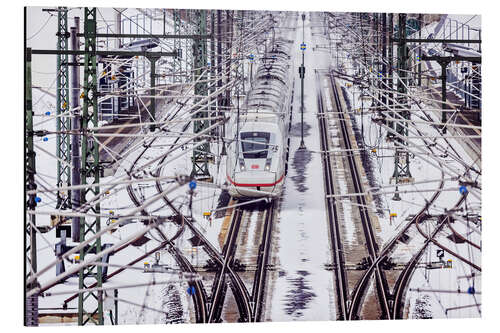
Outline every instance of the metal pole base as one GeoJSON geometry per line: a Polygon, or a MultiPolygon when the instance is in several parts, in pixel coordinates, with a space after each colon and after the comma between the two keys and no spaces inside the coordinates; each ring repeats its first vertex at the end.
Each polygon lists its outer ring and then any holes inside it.
{"type": "Polygon", "coordinates": [[[392,200],[395,201],[401,201],[401,197],[400,197],[398,192],[396,192],[393,197],[392,200]]]}
{"type": "Polygon", "coordinates": [[[227,154],[226,147],[225,143],[223,143],[222,148],[220,155],[222,156],[226,156],[227,154]]]}

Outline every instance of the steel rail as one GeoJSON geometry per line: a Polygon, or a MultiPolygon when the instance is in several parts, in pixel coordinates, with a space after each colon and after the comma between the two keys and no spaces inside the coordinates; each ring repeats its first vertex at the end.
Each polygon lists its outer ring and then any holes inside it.
{"type": "MultiPolygon", "coordinates": [[[[215,277],[212,289],[212,303],[208,319],[208,322],[220,322],[227,288],[226,277],[229,268],[233,264],[237,246],[237,240],[243,214],[243,209],[236,208],[234,209],[230,227],[223,249],[223,262],[221,267],[215,277]]],[[[234,293],[241,316],[240,321],[249,321],[252,316],[251,308],[249,304],[250,298],[242,299],[239,293],[234,293]]],[[[241,287],[231,285],[232,289],[238,289],[241,287]]]]}
{"type": "MultiPolygon", "coordinates": [[[[249,305],[249,299],[250,297],[244,284],[239,275],[234,272],[230,266],[228,271],[232,284],[231,284],[236,300],[243,300],[238,303],[241,318],[247,318],[247,320],[251,320],[251,309],[249,305]],[[244,304],[246,306],[240,306],[240,304],[244,304]]],[[[204,236],[180,211],[176,209],[165,195],[162,200],[181,218],[184,224],[188,225],[192,233],[200,239],[204,249],[209,256],[221,267],[223,264],[224,260],[219,253],[204,236]]],[[[166,155],[158,162],[157,175],[160,175],[164,165],[164,161],[168,156],[166,155]]],[[[158,193],[162,193],[163,189],[160,180],[156,181],[156,186],[158,193]]],[[[172,146],[174,146],[180,138],[180,137],[173,142],[172,146]]],[[[185,131],[190,124],[188,123],[183,128],[185,131]]]]}
{"type": "MultiPolygon", "coordinates": [[[[345,320],[348,318],[348,284],[345,266],[344,251],[343,251],[338,214],[336,203],[336,198],[325,196],[328,224],[332,249],[332,258],[335,275],[335,288],[337,291],[337,300],[339,312],[338,319],[345,320]]],[[[325,117],[318,117],[320,132],[320,139],[321,149],[326,152],[322,156],[324,179],[325,194],[329,195],[334,193],[333,173],[333,169],[331,165],[330,154],[328,151],[328,134],[327,125],[325,117]]],[[[316,83],[319,90],[317,102],[320,113],[324,113],[323,97],[322,95],[318,72],[316,72],[316,83]]]]}
{"type": "Polygon", "coordinates": [[[273,226],[275,207],[276,201],[272,201],[266,210],[266,215],[264,224],[264,228],[257,261],[257,268],[254,279],[252,290],[252,301],[254,305],[253,310],[253,316],[252,321],[255,322],[261,321],[265,284],[267,273],[267,268],[269,259],[269,255],[271,251],[271,237],[273,226]]]}
{"type": "MultiPolygon", "coordinates": [[[[185,217],[170,201],[167,197],[162,198],[168,206],[179,216],[188,227],[193,234],[199,238],[201,244],[203,244],[203,248],[206,252],[216,263],[220,268],[223,264],[224,260],[220,253],[215,248],[196,227],[190,219],[185,217]]],[[[250,296],[240,276],[230,267],[228,267],[227,272],[231,280],[231,286],[236,288],[232,290],[235,294],[235,298],[245,300],[243,301],[246,310],[241,312],[240,315],[244,318],[246,317],[245,313],[251,313],[251,308],[249,304],[250,296]]],[[[161,188],[161,185],[158,181],[157,188],[161,188]]]]}
{"type": "MultiPolygon", "coordinates": [[[[356,196],[356,200],[359,206],[359,211],[364,232],[369,255],[372,262],[377,258],[379,251],[368,210],[365,196],[356,196]]],[[[381,304],[382,318],[389,318],[390,309],[389,300],[389,288],[385,274],[380,268],[377,263],[375,267],[377,292],[379,296],[379,301],[381,304]]],[[[338,123],[340,123],[343,140],[347,150],[353,148],[350,140],[344,115],[341,111],[342,107],[333,75],[330,73],[330,81],[336,106],[339,113],[339,118],[344,119],[338,123]]],[[[356,193],[364,193],[362,182],[354,155],[348,155],[348,160],[350,172],[354,188],[356,193]]]]}

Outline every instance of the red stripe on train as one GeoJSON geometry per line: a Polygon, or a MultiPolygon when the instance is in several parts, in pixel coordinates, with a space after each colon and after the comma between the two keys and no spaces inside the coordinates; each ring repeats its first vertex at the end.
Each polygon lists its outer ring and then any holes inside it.
{"type": "Polygon", "coordinates": [[[227,174],[227,178],[234,186],[245,187],[269,187],[274,186],[280,182],[284,179],[285,174],[283,172],[283,174],[277,181],[273,183],[257,184],[242,183],[238,183],[234,182],[227,174]]]}

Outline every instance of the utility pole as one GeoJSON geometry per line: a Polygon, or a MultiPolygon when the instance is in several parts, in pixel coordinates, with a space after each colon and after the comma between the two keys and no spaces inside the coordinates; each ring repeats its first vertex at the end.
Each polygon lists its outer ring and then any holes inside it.
{"type": "MultiPolygon", "coordinates": [[[[157,56],[149,56],[148,59],[150,62],[150,93],[151,97],[150,110],[151,122],[155,122],[156,120],[156,61],[161,57],[157,56]]],[[[157,125],[151,123],[150,128],[150,132],[154,132],[157,125]]]]}
{"type": "MultiPolygon", "coordinates": [[[[410,113],[407,109],[409,108],[407,97],[408,73],[409,69],[408,62],[408,49],[406,41],[406,14],[399,14],[398,21],[398,80],[397,87],[398,93],[397,98],[398,104],[397,108],[400,109],[399,114],[404,120],[399,120],[395,121],[396,128],[396,132],[403,137],[408,137],[408,123],[406,120],[410,119],[410,113]]],[[[409,152],[407,148],[407,140],[395,136],[394,141],[396,145],[394,161],[394,170],[392,178],[395,180],[395,184],[407,183],[412,181],[410,170],[409,152]]],[[[398,190],[398,186],[396,186],[393,200],[397,201],[401,200],[398,190]]]]}
{"type": "MultiPolygon", "coordinates": [[[[118,34],[118,35],[122,33],[121,24],[122,19],[122,15],[121,15],[123,10],[122,9],[114,8],[116,12],[115,15],[115,33],[118,34]]],[[[122,47],[121,40],[121,38],[116,38],[115,41],[115,49],[118,49],[122,47]]]]}
{"type": "Polygon", "coordinates": [[[441,104],[442,110],[442,117],[441,121],[443,125],[442,128],[442,133],[446,135],[447,129],[446,125],[447,119],[447,115],[445,110],[447,109],[446,101],[447,101],[446,87],[447,77],[447,67],[449,63],[450,62],[443,61],[439,61],[439,62],[441,69],[441,77],[440,75],[441,83],[441,88],[442,106],[441,104]]]}
{"type": "MultiPolygon", "coordinates": [[[[70,128],[70,118],[68,114],[62,115],[69,110],[68,67],[68,54],[58,54],[56,71],[57,75],[56,94],[56,113],[57,117],[56,122],[56,143],[57,169],[57,186],[71,186],[70,166],[70,136],[68,132],[70,128]]],[[[57,50],[68,50],[68,37],[69,39],[67,16],[67,7],[58,7],[57,12],[58,21],[57,44],[57,50]]],[[[65,209],[70,207],[70,194],[67,190],[64,196],[62,191],[58,190],[56,208],[59,209],[65,209]]]]}
{"type": "MultiPolygon", "coordinates": [[[[223,49],[223,40],[222,35],[223,31],[222,26],[222,11],[217,9],[217,62],[216,75],[218,79],[217,82],[217,89],[220,89],[223,85],[223,49]]],[[[222,146],[221,155],[224,156],[226,155],[226,148],[224,140],[225,132],[225,127],[224,122],[221,128],[218,129],[218,136],[222,141],[222,146]]],[[[224,103],[224,98],[223,93],[221,90],[217,96],[217,108],[219,117],[224,115],[222,110],[224,103]]]]}
{"type": "Polygon", "coordinates": [[[302,17],[303,32],[301,48],[302,52],[302,63],[300,67],[299,68],[299,74],[301,81],[301,140],[300,144],[299,149],[306,149],[306,147],[304,141],[304,131],[303,127],[304,119],[304,85],[305,69],[304,62],[306,45],[304,39],[305,41],[305,31],[304,26],[305,18],[305,14],[302,14],[301,19],[302,17]]]}
{"type": "MultiPolygon", "coordinates": [[[[387,14],[383,12],[382,17],[382,75],[383,78],[382,83],[383,81],[382,89],[386,89],[387,84],[388,86],[387,69],[387,65],[385,61],[383,61],[385,59],[387,59],[387,14]]],[[[386,94],[382,94],[381,97],[382,105],[387,105],[387,98],[386,94]]]]}
{"type": "MultiPolygon", "coordinates": [[[[96,36],[96,7],[90,8],[85,7],[84,28],[85,47],[83,104],[81,122],[82,141],[81,148],[81,157],[82,161],[81,174],[81,185],[92,184],[98,184],[100,179],[99,146],[94,137],[86,135],[91,124],[95,129],[98,125],[97,81],[96,36]]],[[[79,293],[78,302],[78,325],[85,325],[90,322],[99,325],[104,325],[103,306],[103,291],[87,291],[79,293]]],[[[97,288],[102,288],[102,266],[90,265],[79,270],[79,290],[85,290],[95,282],[97,288]]],[[[80,242],[83,242],[100,231],[100,217],[82,217],[80,223],[80,242]]],[[[101,252],[101,238],[99,237],[80,250],[80,261],[84,261],[87,254],[101,252]]],[[[87,194],[98,195],[100,191],[99,186],[91,186],[81,191],[81,203],[85,205],[87,194]]],[[[94,214],[100,214],[100,204],[98,203],[91,207],[90,211],[94,214]]]]}
{"type": "MultiPolygon", "coordinates": [[[[79,59],[77,54],[72,55],[71,78],[71,100],[70,107],[71,105],[73,119],[71,123],[72,132],[79,133],[80,129],[80,111],[78,111],[80,95],[80,82],[79,59]]],[[[71,181],[72,185],[80,185],[80,168],[81,164],[80,155],[80,139],[78,135],[71,135],[71,162],[72,166],[71,181]]],[[[75,51],[79,50],[79,39],[76,35],[79,33],[80,17],[74,17],[74,27],[71,27],[71,49],[75,51]]],[[[80,217],[72,217],[72,239],[75,243],[80,241],[80,217]]],[[[73,210],[77,210],[80,206],[81,191],[78,189],[71,190],[71,204],[73,210]]]]}
{"type": "MultiPolygon", "coordinates": [[[[185,48],[186,52],[185,63],[185,68],[184,70],[185,74],[185,78],[184,82],[189,83],[187,82],[192,82],[194,74],[193,69],[193,65],[194,59],[192,50],[194,46],[194,40],[190,39],[185,39],[185,48]]],[[[185,14],[185,18],[183,26],[183,30],[185,34],[193,34],[194,32],[191,12],[192,10],[188,9],[181,12],[185,14]]]]}
{"type": "MultiPolygon", "coordinates": [[[[25,326],[38,326],[38,294],[26,297],[27,292],[36,287],[38,283],[36,279],[28,285],[26,282],[37,273],[37,266],[36,225],[36,218],[34,214],[25,213],[24,220],[24,245],[25,251],[24,272],[25,282],[24,294],[25,298],[24,311],[24,322],[25,326]]],[[[31,56],[31,48],[25,48],[25,101],[24,105],[25,111],[25,166],[24,171],[26,191],[36,190],[37,186],[35,182],[36,167],[35,162],[35,156],[33,138],[34,134],[33,127],[32,93],[31,56]]],[[[37,198],[36,194],[29,194],[24,198],[25,212],[28,210],[34,211],[37,205],[37,198]]],[[[26,7],[25,9],[25,25],[26,23],[26,7]]]]}
{"type": "MultiPolygon", "coordinates": [[[[211,34],[210,43],[210,62],[209,66],[210,70],[210,89],[209,93],[212,97],[210,99],[210,116],[215,118],[216,114],[216,103],[213,103],[214,101],[216,102],[217,98],[213,96],[213,95],[216,90],[216,64],[215,53],[216,55],[215,48],[215,11],[211,11],[210,20],[210,36],[211,34]]],[[[212,120],[209,125],[211,125],[215,122],[212,120]]]]}
{"type": "MultiPolygon", "coordinates": [[[[199,38],[194,38],[193,49],[193,62],[194,76],[195,86],[194,88],[196,96],[207,96],[208,92],[207,78],[208,78],[206,67],[207,67],[207,43],[205,39],[199,38]]],[[[210,150],[210,146],[209,142],[205,142],[193,151],[193,166],[191,174],[192,177],[199,180],[211,180],[210,174],[208,168],[210,150]]],[[[209,121],[205,119],[199,121],[198,118],[208,118],[208,111],[206,106],[199,106],[193,116],[193,131],[195,134],[201,132],[210,126],[209,121]]],[[[207,19],[205,10],[195,10],[194,14],[197,31],[196,32],[197,35],[205,35],[207,31],[207,19]]],[[[206,139],[202,138],[194,139],[195,144],[206,139]]],[[[199,102],[202,98],[196,98],[195,103],[199,102]]]]}
{"type": "MultiPolygon", "coordinates": [[[[394,26],[393,17],[394,13],[389,13],[388,36],[389,43],[388,54],[389,61],[388,76],[388,80],[387,80],[389,92],[388,97],[388,101],[389,113],[389,118],[394,118],[394,113],[392,110],[394,103],[393,99],[394,97],[393,93],[394,83],[393,71],[394,67],[394,57],[393,50],[394,52],[393,37],[394,26]]],[[[387,121],[387,126],[392,129],[394,128],[394,124],[392,120],[387,121]]],[[[390,131],[387,135],[388,139],[392,139],[394,136],[390,131]]]]}
{"type": "MultiPolygon", "coordinates": [[[[180,57],[174,57],[172,62],[173,66],[173,74],[172,83],[178,83],[182,82],[182,63],[180,57]]],[[[173,13],[174,33],[176,35],[180,35],[181,31],[181,24],[180,9],[173,9],[173,13]]],[[[181,39],[177,38],[174,41],[174,50],[181,50],[181,39]]]]}
{"type": "MultiPolygon", "coordinates": [[[[418,51],[418,58],[419,56],[418,63],[418,86],[421,87],[422,80],[421,72],[422,68],[421,66],[422,60],[421,62],[422,53],[421,42],[419,42],[418,51]]],[[[420,14],[418,16],[418,36],[420,40],[421,38],[422,29],[423,23],[423,16],[424,15],[420,14]]]]}
{"type": "Polygon", "coordinates": [[[238,47],[237,45],[236,57],[239,63],[237,69],[236,67],[237,84],[235,88],[236,94],[239,101],[241,95],[245,93],[244,74],[244,67],[242,50],[243,48],[243,27],[244,11],[237,11],[237,24],[239,36],[240,41],[238,47]]]}

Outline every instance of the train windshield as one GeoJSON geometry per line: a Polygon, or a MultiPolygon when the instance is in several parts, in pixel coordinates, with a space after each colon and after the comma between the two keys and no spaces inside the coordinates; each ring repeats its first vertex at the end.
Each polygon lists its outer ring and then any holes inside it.
{"type": "Polygon", "coordinates": [[[255,159],[263,158],[267,158],[268,152],[268,146],[270,138],[270,133],[266,132],[242,132],[240,136],[242,141],[242,149],[244,158],[255,159]]]}

